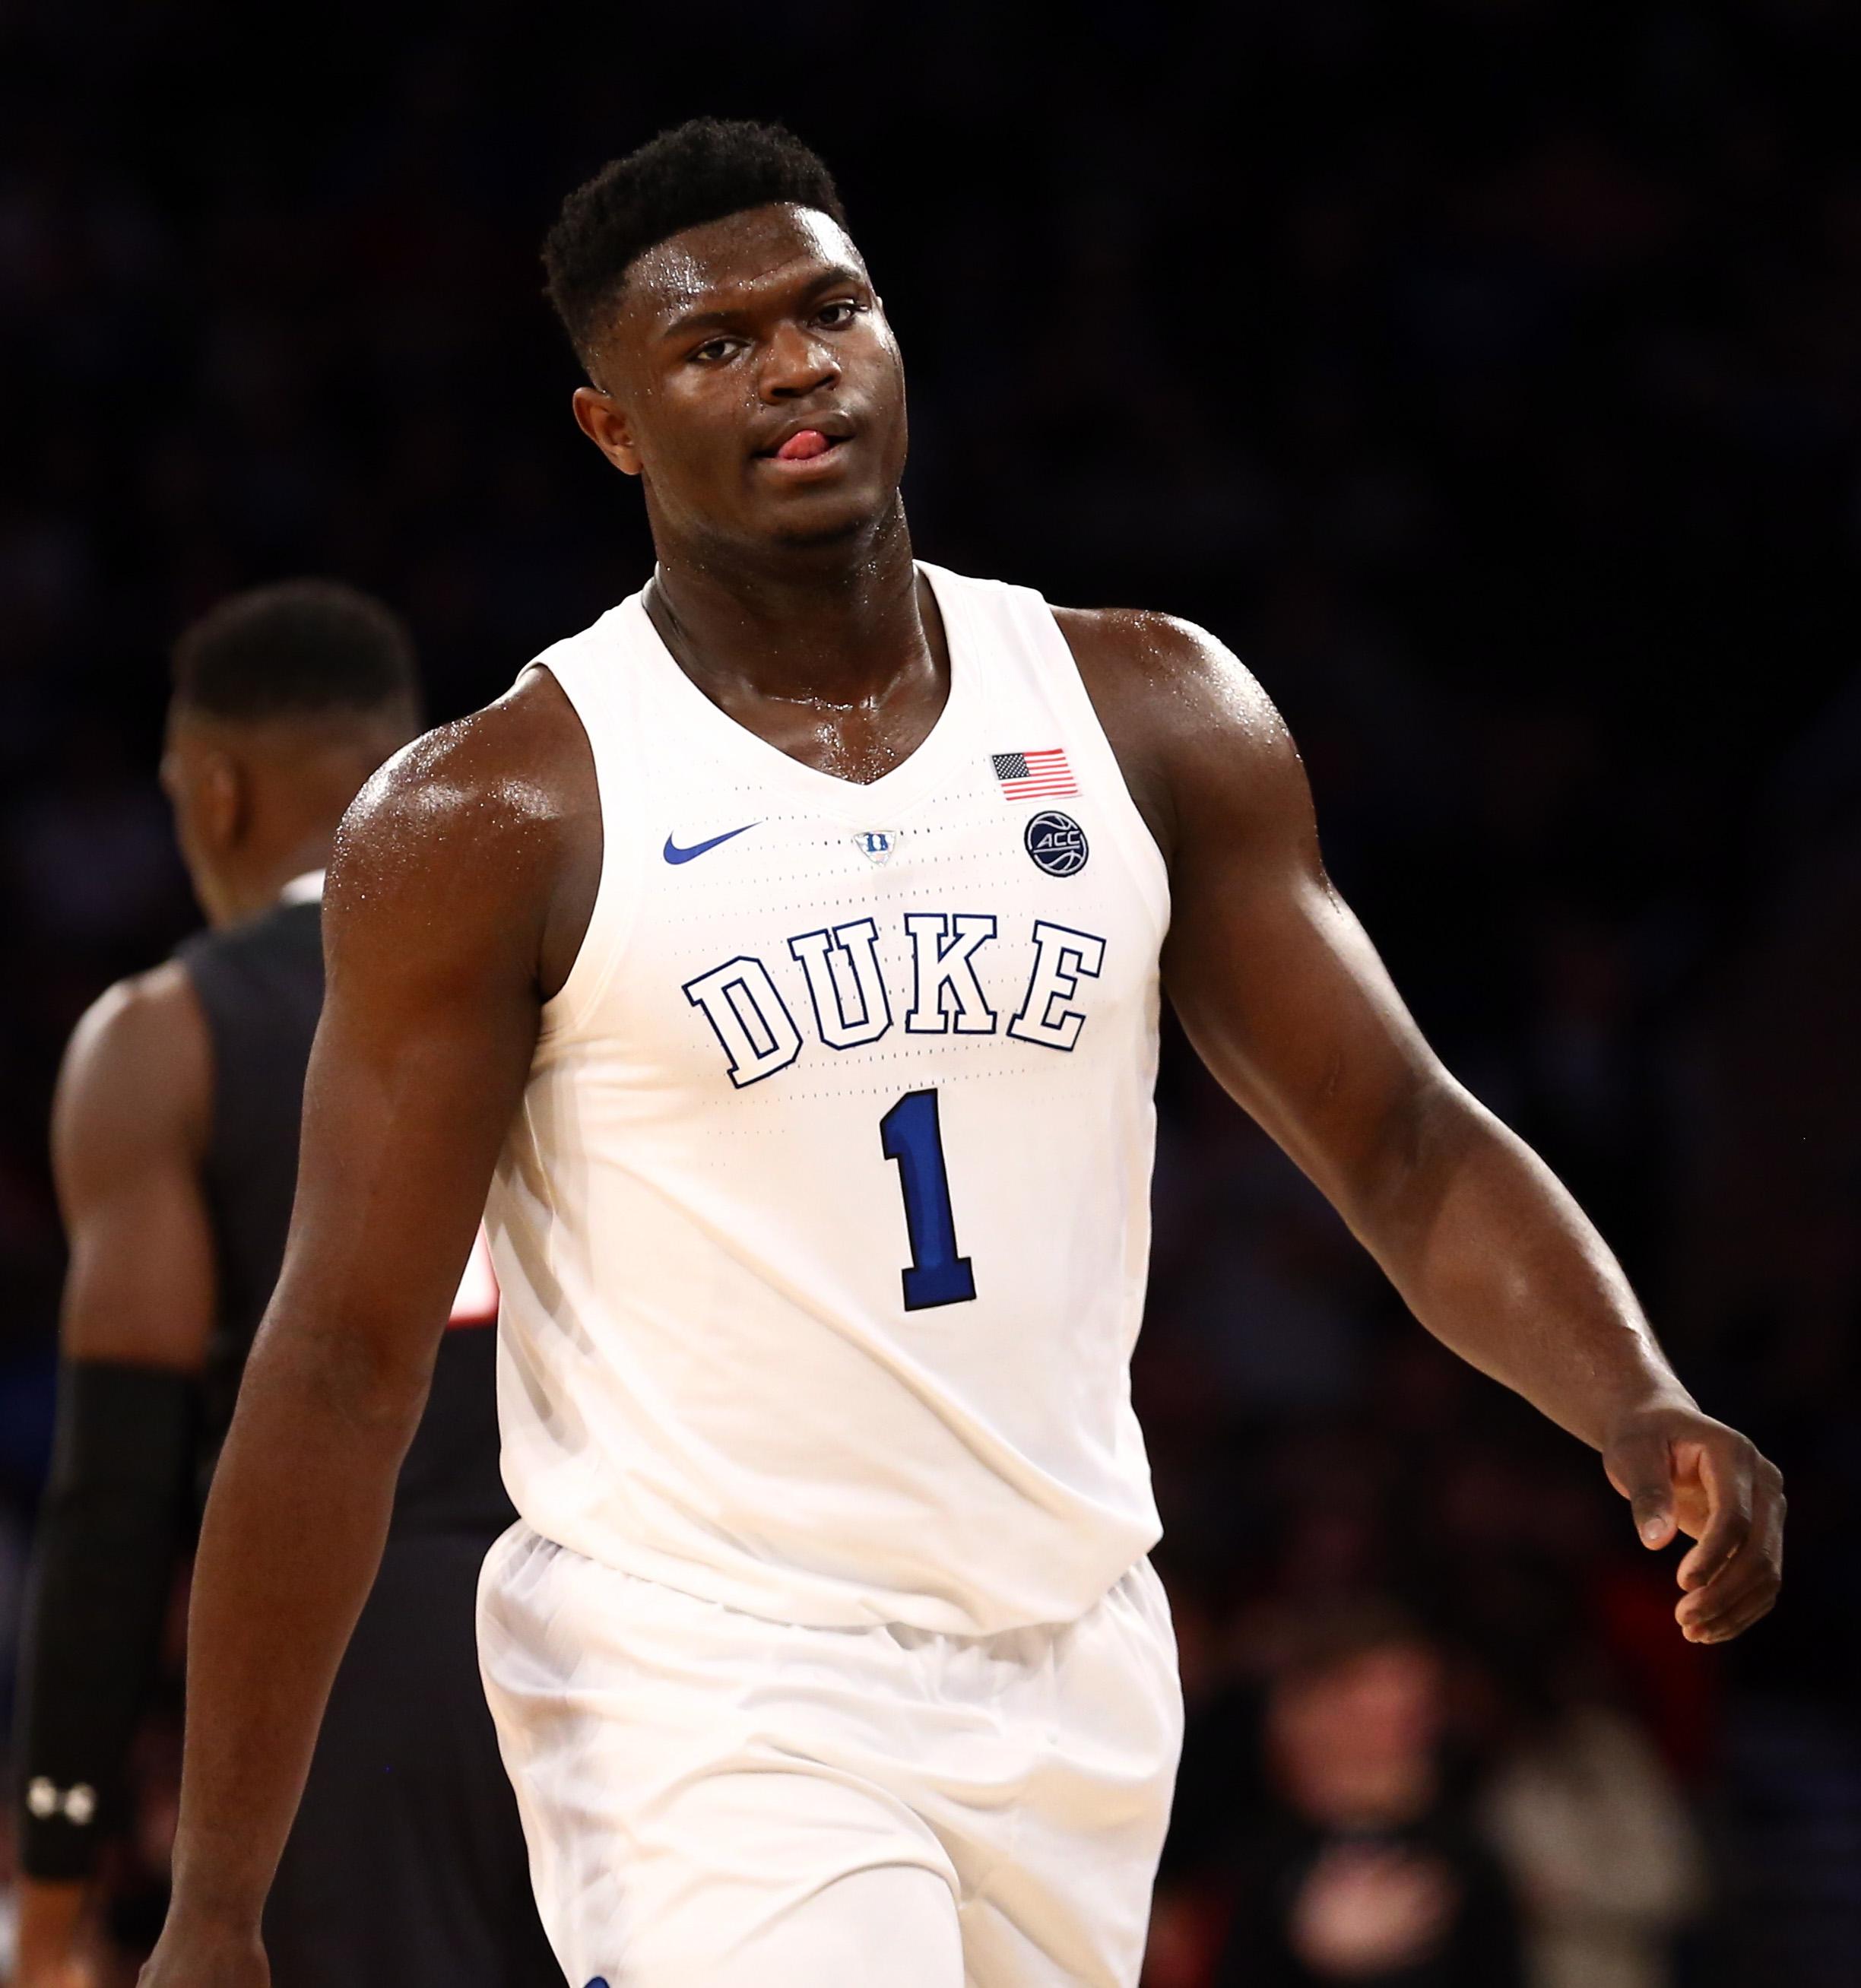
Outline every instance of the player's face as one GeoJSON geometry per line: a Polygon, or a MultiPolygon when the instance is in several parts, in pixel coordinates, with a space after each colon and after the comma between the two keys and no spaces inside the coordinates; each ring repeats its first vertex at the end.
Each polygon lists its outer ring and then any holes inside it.
{"type": "Polygon", "coordinates": [[[908,431],[901,356],[862,261],[843,229],[821,212],[793,206],[767,206],[687,230],[649,251],[633,265],[595,369],[606,393],[584,389],[577,395],[577,421],[620,468],[642,477],[656,535],[685,542],[821,543],[857,536],[890,512],[904,465],[908,431]]]}

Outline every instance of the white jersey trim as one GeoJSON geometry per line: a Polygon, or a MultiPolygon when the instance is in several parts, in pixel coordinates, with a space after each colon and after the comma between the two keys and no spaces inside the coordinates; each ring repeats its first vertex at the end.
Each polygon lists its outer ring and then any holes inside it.
{"type": "Polygon", "coordinates": [[[594,1010],[623,957],[638,901],[635,881],[645,853],[637,847],[617,850],[611,830],[629,817],[627,801],[634,769],[629,762],[638,746],[637,687],[630,669],[622,603],[577,636],[553,646],[528,668],[548,671],[567,698],[584,730],[593,764],[602,844],[600,877],[586,930],[570,973],[542,1010],[541,1041],[573,1031],[594,1010]]]}

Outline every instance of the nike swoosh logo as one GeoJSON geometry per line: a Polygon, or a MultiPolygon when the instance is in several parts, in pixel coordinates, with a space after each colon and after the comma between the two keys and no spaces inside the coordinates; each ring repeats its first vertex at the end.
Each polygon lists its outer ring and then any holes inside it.
{"type": "Polygon", "coordinates": [[[667,864],[680,864],[688,862],[760,824],[752,823],[689,847],[682,848],[677,846],[668,833],[662,854],[667,864]]]}

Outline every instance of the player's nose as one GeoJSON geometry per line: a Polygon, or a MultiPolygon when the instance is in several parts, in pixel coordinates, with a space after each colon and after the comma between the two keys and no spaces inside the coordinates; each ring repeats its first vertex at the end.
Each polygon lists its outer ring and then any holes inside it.
{"type": "Polygon", "coordinates": [[[770,402],[797,397],[837,382],[841,370],[831,344],[803,326],[790,324],[782,326],[768,345],[759,381],[763,398],[770,402]]]}

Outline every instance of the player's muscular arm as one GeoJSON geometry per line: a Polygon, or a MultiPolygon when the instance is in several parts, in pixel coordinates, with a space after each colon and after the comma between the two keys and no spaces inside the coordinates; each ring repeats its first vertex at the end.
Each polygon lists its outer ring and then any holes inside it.
{"type": "Polygon", "coordinates": [[[60,1317],[60,1351],[68,1359],[121,1361],[181,1373],[198,1373],[205,1361],[214,1308],[213,1245],[198,1179],[211,1113],[211,1051],[205,1023],[184,968],[174,962],[110,989],[80,1021],[62,1066],[53,1109],[52,1164],[70,1256],[60,1317]]]}
{"type": "Polygon", "coordinates": [[[1702,1415],[1666,1364],[1611,1252],[1548,1168],[1447,1073],[1419,1034],[1364,932],[1325,874],[1304,769],[1277,712],[1240,664],[1203,632],[1155,616],[1065,614],[1061,618],[1140,804],[1154,825],[1170,865],[1173,912],[1162,964],[1166,986],[1191,1040],[1215,1075],[1328,1195],[1426,1325],[1447,1344],[1598,1449],[1648,1543],[1663,1546],[1680,1529],[1698,1543],[1681,1564],[1679,1619],[1691,1639],[1717,1641],[1741,1632],[1772,1606],[1779,1580],[1783,1502],[1778,1473],[1744,1437],[1702,1415]]]}
{"type": "Polygon", "coordinates": [[[205,1021],[184,969],[172,963],[109,989],[80,1022],[66,1055],[54,1103],[52,1158],[70,1256],[60,1314],[59,1423],[26,1611],[16,1753],[22,1790],[18,1977],[22,1988],[69,1988],[90,1980],[83,1915],[86,1883],[152,1676],[176,1563],[189,1518],[195,1380],[204,1360],[214,1314],[214,1260],[198,1172],[211,1107],[211,1051],[205,1021]]]}
{"type": "Polygon", "coordinates": [[[409,747],[364,789],[341,829],[325,895],[327,996],[308,1072],[298,1190],[283,1273],[249,1361],[204,1523],[191,1612],[187,1741],[170,1920],[144,1978],[148,1988],[262,1981],[259,1914],[299,1795],[330,1681],[380,1560],[398,1470],[422,1408],[438,1339],[482,1209],[496,1154],[526,1079],[543,1000],[565,977],[585,925],[599,864],[598,821],[587,744],[553,680],[533,674],[498,706],[409,747]]]}

